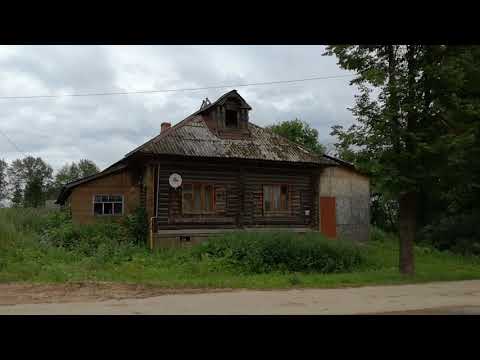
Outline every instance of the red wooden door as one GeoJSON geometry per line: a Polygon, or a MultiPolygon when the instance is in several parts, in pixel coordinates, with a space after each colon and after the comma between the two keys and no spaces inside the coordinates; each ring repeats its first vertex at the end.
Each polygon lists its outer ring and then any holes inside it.
{"type": "Polygon", "coordinates": [[[320,206],[321,228],[321,233],[330,238],[336,238],[336,204],[335,197],[320,197],[320,206]]]}

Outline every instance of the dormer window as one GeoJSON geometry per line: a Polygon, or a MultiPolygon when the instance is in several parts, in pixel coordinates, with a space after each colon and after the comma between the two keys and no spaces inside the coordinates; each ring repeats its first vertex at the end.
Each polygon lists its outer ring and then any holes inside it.
{"type": "Polygon", "coordinates": [[[225,124],[226,128],[238,128],[238,115],[237,111],[233,110],[226,110],[225,117],[225,124]]]}
{"type": "Polygon", "coordinates": [[[226,94],[216,101],[212,103],[204,101],[198,113],[202,115],[211,132],[222,138],[234,138],[241,139],[250,137],[249,122],[249,117],[248,112],[252,109],[239,94],[234,90],[226,94]]]}

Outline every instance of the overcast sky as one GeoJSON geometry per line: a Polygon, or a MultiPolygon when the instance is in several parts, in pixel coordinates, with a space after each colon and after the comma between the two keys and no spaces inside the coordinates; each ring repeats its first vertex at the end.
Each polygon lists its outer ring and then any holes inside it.
{"type": "MultiPolygon", "coordinates": [[[[22,96],[98,92],[188,88],[285,80],[322,76],[349,75],[346,71],[339,69],[335,58],[322,56],[324,46],[0,46],[0,96],[22,96]]],[[[27,154],[41,157],[56,169],[65,163],[85,158],[91,159],[102,169],[121,158],[131,150],[158,134],[162,122],[177,123],[198,109],[206,96],[212,101],[234,88],[168,93],[83,97],[64,97],[51,99],[0,99],[0,129],[27,154]]],[[[252,107],[249,120],[261,126],[298,117],[318,129],[321,142],[331,144],[330,127],[337,124],[349,126],[354,121],[347,107],[352,107],[354,91],[349,77],[278,85],[238,87],[238,91],[252,107]]],[[[21,153],[0,134],[0,157],[8,161],[21,157],[21,153]]]]}

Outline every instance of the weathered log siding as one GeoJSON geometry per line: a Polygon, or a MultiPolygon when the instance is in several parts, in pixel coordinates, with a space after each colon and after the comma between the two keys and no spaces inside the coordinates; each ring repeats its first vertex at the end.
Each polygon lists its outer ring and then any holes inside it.
{"type": "Polygon", "coordinates": [[[239,213],[238,184],[236,180],[237,172],[232,168],[226,168],[207,166],[202,166],[191,164],[180,165],[166,164],[160,164],[159,179],[158,215],[159,229],[191,228],[214,227],[236,227],[237,219],[239,213]],[[169,184],[169,175],[174,172],[181,174],[183,183],[196,182],[215,185],[215,192],[218,199],[222,191],[225,195],[225,199],[219,199],[217,208],[214,214],[202,215],[186,214],[182,214],[182,197],[181,189],[172,189],[169,184]]]}
{"type": "Polygon", "coordinates": [[[244,225],[249,226],[262,226],[266,225],[291,226],[306,226],[310,225],[310,216],[305,216],[305,210],[311,210],[312,204],[312,187],[310,174],[306,172],[302,172],[297,169],[295,171],[275,168],[270,169],[252,168],[246,169],[245,182],[245,212],[244,225]],[[264,214],[263,209],[263,185],[270,185],[273,184],[285,184],[289,186],[289,215],[272,215],[264,214]]]}
{"type": "Polygon", "coordinates": [[[312,225],[313,205],[313,197],[314,193],[312,171],[308,169],[268,167],[264,166],[226,165],[210,162],[185,163],[177,164],[161,162],[159,176],[158,217],[159,230],[175,229],[202,228],[269,227],[275,226],[286,227],[308,227],[312,225]],[[197,182],[214,185],[217,205],[215,213],[202,215],[182,214],[181,189],[173,190],[168,183],[169,175],[174,172],[180,173],[184,183],[197,182]],[[263,211],[263,185],[270,184],[288,184],[290,201],[289,207],[290,213],[286,215],[267,216],[263,211]],[[224,191],[225,199],[221,200],[218,195],[224,191]],[[310,215],[305,215],[306,210],[310,210],[310,215]]]}

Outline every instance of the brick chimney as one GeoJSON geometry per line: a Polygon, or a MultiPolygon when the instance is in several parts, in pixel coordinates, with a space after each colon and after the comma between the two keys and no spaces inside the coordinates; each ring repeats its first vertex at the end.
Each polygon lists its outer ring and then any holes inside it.
{"type": "Polygon", "coordinates": [[[162,124],[161,122],[161,132],[159,133],[162,133],[171,127],[171,123],[167,122],[163,122],[162,124]]]}

